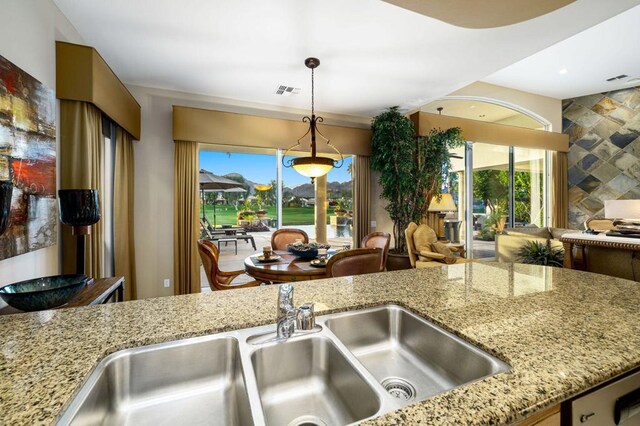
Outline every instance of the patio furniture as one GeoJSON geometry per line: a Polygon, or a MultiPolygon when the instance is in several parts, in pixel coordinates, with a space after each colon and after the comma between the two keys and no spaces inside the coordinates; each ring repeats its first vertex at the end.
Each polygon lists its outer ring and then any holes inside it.
{"type": "Polygon", "coordinates": [[[214,242],[218,242],[219,240],[223,240],[222,242],[228,243],[235,240],[236,250],[237,255],[237,240],[242,240],[251,244],[254,250],[256,250],[256,244],[253,236],[249,235],[245,229],[241,227],[235,227],[231,226],[220,228],[213,228],[210,224],[207,226],[208,220],[200,218],[200,221],[202,230],[201,235],[201,239],[205,239],[214,242]]]}
{"type": "Polygon", "coordinates": [[[361,246],[363,248],[378,248],[383,250],[383,255],[381,261],[380,272],[384,271],[386,264],[389,248],[391,236],[388,232],[374,232],[367,235],[362,239],[361,246]]]}
{"type": "MultiPolygon", "coordinates": [[[[205,192],[246,192],[246,190],[242,188],[240,183],[214,174],[206,170],[202,169],[199,172],[199,184],[201,192],[202,219],[208,220],[206,219],[205,210],[205,192]]],[[[216,204],[215,200],[213,204],[214,222],[214,229],[216,224],[216,204]]]]}
{"type": "MultiPolygon", "coordinates": [[[[433,244],[439,242],[435,231],[425,224],[418,225],[411,222],[405,231],[408,252],[411,265],[413,268],[440,267],[445,265],[444,260],[450,256],[434,251],[433,244]]],[[[463,263],[470,260],[460,257],[455,257],[455,263],[463,263]]],[[[457,247],[449,247],[450,251],[454,253],[458,252],[457,247]]]]}
{"type": "Polygon", "coordinates": [[[257,280],[267,283],[278,283],[300,281],[305,281],[326,278],[326,268],[311,266],[310,261],[301,259],[285,250],[274,250],[274,253],[281,258],[274,262],[263,263],[259,262],[257,258],[258,254],[248,256],[244,261],[246,273],[257,280]]]}
{"type": "Polygon", "coordinates": [[[338,277],[358,275],[372,273],[381,272],[380,266],[385,252],[379,248],[359,248],[340,252],[331,257],[327,262],[326,271],[328,277],[338,277]]]}
{"type": "Polygon", "coordinates": [[[294,243],[296,239],[301,239],[304,244],[309,243],[309,238],[306,232],[300,229],[292,228],[287,228],[283,229],[279,229],[272,234],[271,241],[271,245],[273,250],[287,250],[287,245],[294,243]]]}
{"type": "Polygon", "coordinates": [[[225,247],[228,243],[233,243],[235,248],[235,253],[237,256],[237,247],[238,249],[237,242],[238,242],[237,238],[219,238],[215,240],[217,241],[218,249],[219,253],[221,250],[221,246],[219,245],[223,242],[225,243],[225,247]]]}
{"type": "Polygon", "coordinates": [[[225,272],[220,270],[218,264],[219,254],[219,250],[211,241],[203,240],[198,240],[198,251],[201,258],[210,287],[212,291],[259,286],[261,283],[257,281],[252,281],[248,283],[235,285],[231,283],[235,278],[245,272],[241,270],[225,272]]]}

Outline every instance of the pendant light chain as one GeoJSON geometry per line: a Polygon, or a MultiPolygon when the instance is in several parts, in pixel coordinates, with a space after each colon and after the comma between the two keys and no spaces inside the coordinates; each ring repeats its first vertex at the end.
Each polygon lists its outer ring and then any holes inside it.
{"type": "Polygon", "coordinates": [[[311,80],[312,85],[311,90],[312,112],[312,117],[314,114],[314,74],[315,68],[312,68],[311,78],[312,82],[311,80]]]}

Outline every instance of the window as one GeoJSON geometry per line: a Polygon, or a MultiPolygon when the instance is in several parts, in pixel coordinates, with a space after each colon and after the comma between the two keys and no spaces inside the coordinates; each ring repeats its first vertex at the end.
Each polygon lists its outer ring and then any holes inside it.
{"type": "MultiPolygon", "coordinates": [[[[291,168],[282,167],[281,159],[282,150],[205,145],[200,149],[200,168],[215,174],[238,182],[239,187],[232,190],[207,190],[202,194],[204,202],[200,209],[213,226],[232,225],[244,225],[258,221],[273,231],[281,227],[293,227],[303,229],[312,240],[316,238],[315,231],[316,189],[307,177],[301,175],[291,168]],[[259,209],[267,212],[258,214],[259,209]]],[[[330,244],[339,245],[352,244],[353,191],[351,170],[352,156],[345,156],[342,168],[331,170],[327,176],[327,239],[330,244]]]]}
{"type": "Polygon", "coordinates": [[[101,220],[104,236],[103,259],[103,276],[115,276],[114,255],[114,190],[115,168],[116,124],[103,116],[102,124],[103,132],[103,163],[102,186],[103,190],[101,202],[102,204],[102,216],[101,220]]]}

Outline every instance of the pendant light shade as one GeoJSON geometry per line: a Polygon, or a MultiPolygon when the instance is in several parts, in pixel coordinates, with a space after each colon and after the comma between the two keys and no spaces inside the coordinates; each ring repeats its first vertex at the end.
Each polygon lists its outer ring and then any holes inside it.
{"type": "Polygon", "coordinates": [[[326,175],[334,166],[334,160],[326,157],[319,157],[299,157],[292,160],[292,167],[301,175],[312,178],[312,179],[326,175]]]}
{"type": "Polygon", "coordinates": [[[304,116],[303,122],[309,122],[309,128],[305,134],[293,145],[286,150],[282,158],[282,162],[285,167],[292,167],[303,176],[310,177],[313,184],[315,177],[325,176],[332,168],[340,168],[344,161],[343,156],[317,128],[317,124],[322,122],[324,118],[315,116],[314,87],[314,69],[319,66],[320,62],[318,58],[306,58],[305,65],[312,70],[311,86],[312,100],[311,116],[304,116]],[[308,135],[310,135],[311,141],[310,147],[311,151],[309,157],[298,157],[293,159],[285,160],[285,158],[290,151],[300,145],[300,141],[308,135]],[[318,136],[325,140],[328,146],[334,150],[341,158],[337,161],[327,157],[318,157],[317,152],[316,137],[318,136]]]}

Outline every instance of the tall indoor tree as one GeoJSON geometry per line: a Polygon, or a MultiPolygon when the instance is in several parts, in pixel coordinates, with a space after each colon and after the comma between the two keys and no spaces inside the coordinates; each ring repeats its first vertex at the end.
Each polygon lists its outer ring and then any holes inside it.
{"type": "Polygon", "coordinates": [[[417,137],[411,120],[398,111],[398,107],[392,107],[374,118],[372,122],[372,146],[371,169],[380,173],[379,182],[382,189],[381,197],[389,202],[385,208],[394,224],[393,231],[395,246],[392,252],[398,254],[406,253],[406,242],[404,231],[410,222],[419,222],[427,213],[427,209],[431,198],[440,196],[446,173],[450,167],[450,150],[465,143],[459,128],[451,128],[446,130],[434,129],[427,136],[417,137]]]}

